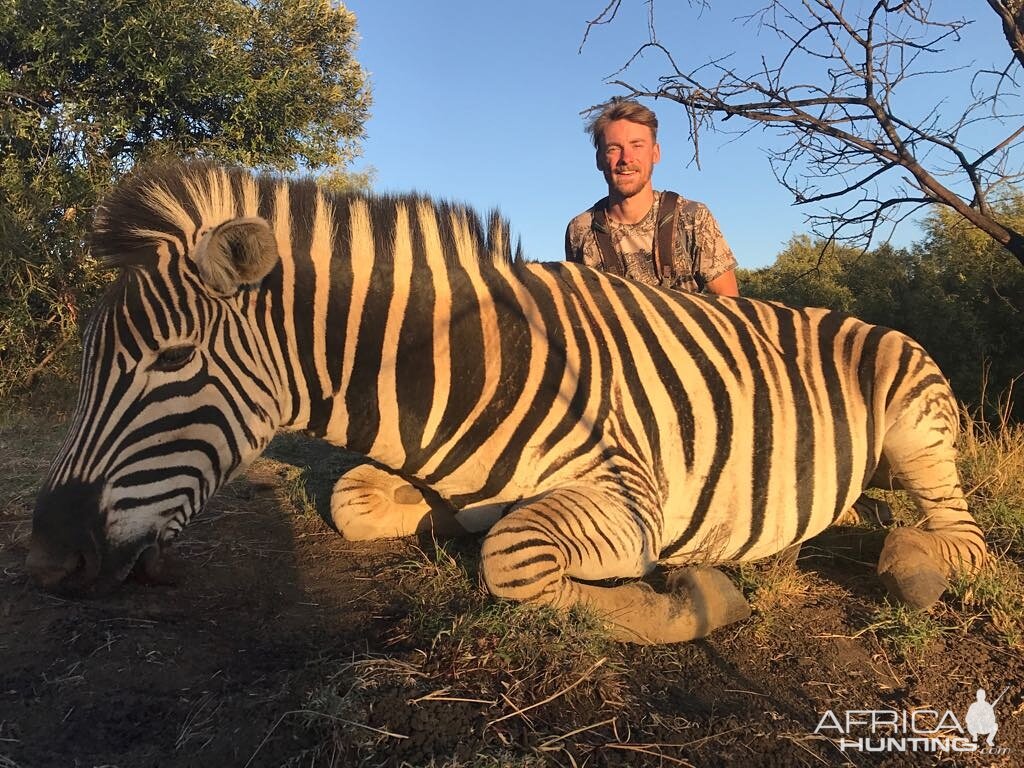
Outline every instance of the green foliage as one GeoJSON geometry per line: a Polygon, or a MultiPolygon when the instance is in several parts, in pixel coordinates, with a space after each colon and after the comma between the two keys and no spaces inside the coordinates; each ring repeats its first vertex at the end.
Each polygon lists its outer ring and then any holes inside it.
{"type": "MultiPolygon", "coordinates": [[[[925,238],[907,251],[884,244],[868,253],[837,247],[802,236],[793,238],[772,267],[739,273],[743,294],[802,306],[822,306],[849,312],[870,322],[902,330],[920,342],[939,363],[961,400],[994,416],[1001,410],[993,400],[1007,391],[1024,370],[1024,268],[993,241],[950,212],[939,209],[925,223],[925,238]]],[[[999,218],[1015,225],[1024,224],[1024,196],[1015,193],[999,204],[999,218]]],[[[1015,419],[1024,416],[1024,397],[1011,407],[1015,419]]]]}
{"type": "Polygon", "coordinates": [[[367,193],[372,189],[375,173],[373,167],[360,171],[352,172],[333,169],[317,177],[317,183],[324,189],[334,193],[367,193]]]}
{"type": "Polygon", "coordinates": [[[353,57],[355,17],[342,6],[319,0],[211,0],[205,3],[165,0],[0,0],[0,221],[0,395],[10,393],[43,360],[75,333],[81,307],[90,304],[104,281],[83,247],[91,211],[101,193],[138,161],[163,155],[212,157],[249,166],[290,170],[300,167],[342,166],[354,157],[370,101],[364,73],[353,57]]]}
{"type": "Polygon", "coordinates": [[[806,235],[799,235],[792,238],[786,248],[778,255],[776,263],[771,267],[754,271],[739,269],[739,278],[742,284],[742,294],[754,298],[774,300],[800,306],[820,306],[851,312],[855,299],[839,278],[843,262],[849,256],[830,245],[826,248],[806,235]]]}

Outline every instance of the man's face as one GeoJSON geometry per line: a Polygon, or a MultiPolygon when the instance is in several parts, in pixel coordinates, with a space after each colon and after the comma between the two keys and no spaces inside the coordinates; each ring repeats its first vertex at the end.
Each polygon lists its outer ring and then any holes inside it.
{"type": "Polygon", "coordinates": [[[654,165],[660,160],[660,147],[654,140],[651,130],[646,126],[626,120],[617,120],[609,123],[601,135],[597,152],[597,168],[602,171],[609,186],[609,192],[613,191],[624,198],[632,197],[650,185],[654,165]]]}

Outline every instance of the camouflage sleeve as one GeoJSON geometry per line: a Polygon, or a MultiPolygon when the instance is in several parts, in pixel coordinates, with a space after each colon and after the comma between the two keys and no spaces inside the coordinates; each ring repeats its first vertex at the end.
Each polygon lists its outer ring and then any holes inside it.
{"type": "Polygon", "coordinates": [[[587,211],[571,219],[567,227],[565,238],[565,257],[567,261],[584,264],[592,263],[587,258],[587,248],[586,237],[590,229],[590,218],[587,211]]]}
{"type": "Polygon", "coordinates": [[[573,243],[573,220],[566,227],[564,246],[565,258],[566,261],[579,263],[581,261],[578,250],[578,244],[573,243]]]}
{"type": "Polygon", "coordinates": [[[737,267],[737,262],[714,217],[705,204],[698,204],[693,212],[692,230],[696,259],[696,269],[706,283],[737,267]]]}

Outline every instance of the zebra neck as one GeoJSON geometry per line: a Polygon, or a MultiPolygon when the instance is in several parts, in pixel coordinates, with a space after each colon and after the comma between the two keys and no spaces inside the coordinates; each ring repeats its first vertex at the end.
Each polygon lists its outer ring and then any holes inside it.
{"type": "MultiPolygon", "coordinates": [[[[502,361],[500,352],[502,319],[508,312],[495,297],[509,292],[508,278],[478,253],[467,233],[449,237],[448,248],[442,248],[436,210],[422,207],[414,212],[415,226],[410,225],[410,211],[400,203],[384,232],[376,231],[364,201],[354,201],[345,212],[333,211],[335,237],[317,237],[318,230],[330,231],[318,210],[309,245],[293,241],[293,252],[282,270],[282,305],[291,307],[292,321],[283,327],[291,370],[296,372],[289,387],[294,397],[289,428],[302,429],[395,468],[412,472],[423,468],[447,444],[479,405],[486,391],[495,391],[499,378],[522,379],[511,367],[529,365],[529,359],[502,361]]],[[[528,333],[519,310],[513,333],[528,333]]]]}

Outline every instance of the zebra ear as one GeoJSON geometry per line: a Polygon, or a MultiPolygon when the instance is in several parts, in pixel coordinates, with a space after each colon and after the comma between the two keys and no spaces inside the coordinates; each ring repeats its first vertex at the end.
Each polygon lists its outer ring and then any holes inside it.
{"type": "Polygon", "coordinates": [[[197,246],[193,257],[202,278],[209,288],[217,293],[227,295],[236,293],[241,286],[259,283],[277,264],[279,256],[276,240],[267,221],[259,217],[246,217],[232,220],[219,225],[204,236],[197,246]]]}

